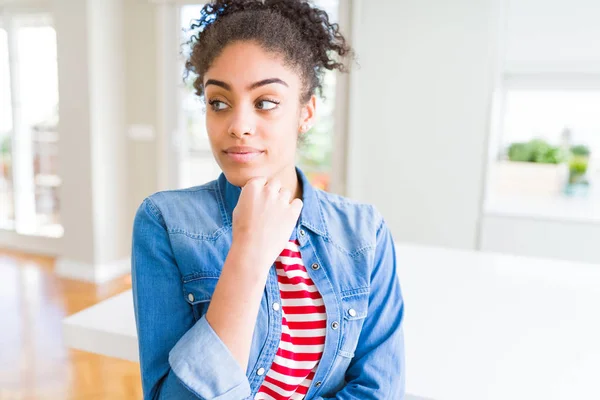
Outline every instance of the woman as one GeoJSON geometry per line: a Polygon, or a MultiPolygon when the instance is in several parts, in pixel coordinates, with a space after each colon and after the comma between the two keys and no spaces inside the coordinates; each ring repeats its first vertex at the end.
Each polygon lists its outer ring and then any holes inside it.
{"type": "Polygon", "coordinates": [[[134,221],[132,263],[133,289],[144,399],[402,399],[404,391],[403,307],[392,237],[380,214],[371,205],[364,205],[314,189],[294,163],[297,143],[309,129],[315,118],[316,93],[324,69],[344,69],[342,64],[330,58],[331,52],[344,57],[351,52],[335,24],[329,23],[327,14],[303,0],[220,0],[206,6],[193,27],[198,29],[186,68],[197,76],[194,86],[207,103],[206,127],[215,158],[223,172],[217,180],[198,187],[156,193],[143,201],[134,221]]]}

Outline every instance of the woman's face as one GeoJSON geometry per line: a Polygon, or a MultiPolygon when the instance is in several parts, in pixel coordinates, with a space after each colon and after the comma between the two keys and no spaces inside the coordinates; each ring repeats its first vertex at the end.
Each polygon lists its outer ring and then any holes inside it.
{"type": "Polygon", "coordinates": [[[315,96],[306,104],[300,104],[302,84],[299,74],[284,64],[282,57],[265,51],[257,44],[250,42],[237,42],[227,46],[220,55],[216,57],[204,77],[204,94],[206,102],[206,124],[211,147],[216,160],[231,184],[242,187],[250,178],[258,176],[270,177],[284,175],[289,175],[289,169],[294,170],[297,139],[299,132],[310,125],[314,116],[315,96]]]}

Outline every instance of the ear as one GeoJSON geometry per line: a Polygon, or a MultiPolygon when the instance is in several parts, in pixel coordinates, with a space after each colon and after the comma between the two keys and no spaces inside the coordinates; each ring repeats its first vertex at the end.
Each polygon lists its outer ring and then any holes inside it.
{"type": "Polygon", "coordinates": [[[304,104],[300,112],[299,124],[298,125],[298,130],[300,134],[303,134],[310,130],[310,128],[314,125],[316,116],[316,95],[313,94],[307,103],[304,104]]]}

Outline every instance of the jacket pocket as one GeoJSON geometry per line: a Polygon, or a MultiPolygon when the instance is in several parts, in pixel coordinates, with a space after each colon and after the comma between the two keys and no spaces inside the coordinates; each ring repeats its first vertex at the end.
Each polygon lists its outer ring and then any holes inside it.
{"type": "Polygon", "coordinates": [[[193,308],[195,320],[199,320],[206,312],[219,279],[215,277],[207,277],[205,278],[194,278],[187,281],[184,277],[183,288],[183,295],[188,304],[193,308]]]}
{"type": "Polygon", "coordinates": [[[343,314],[341,331],[342,337],[339,354],[345,357],[352,358],[356,349],[365,319],[368,314],[369,288],[354,290],[350,293],[346,294],[342,294],[342,312],[343,314]]]}

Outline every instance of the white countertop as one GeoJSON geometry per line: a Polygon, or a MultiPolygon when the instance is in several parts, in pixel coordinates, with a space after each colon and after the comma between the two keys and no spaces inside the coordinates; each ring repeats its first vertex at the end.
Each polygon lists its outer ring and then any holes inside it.
{"type": "MultiPolygon", "coordinates": [[[[397,245],[401,283],[405,300],[405,331],[408,393],[436,400],[471,400],[498,399],[507,400],[600,399],[600,287],[600,265],[596,265],[409,245],[397,245]]],[[[137,343],[131,291],[130,290],[64,319],[65,342],[71,347],[137,362],[137,343]]]]}
{"type": "Polygon", "coordinates": [[[508,196],[488,195],[484,205],[484,211],[485,215],[546,220],[560,222],[591,223],[595,224],[600,223],[600,194],[592,192],[589,196],[583,197],[576,196],[570,197],[564,195],[556,196],[537,196],[539,197],[516,195],[508,196]]]}

